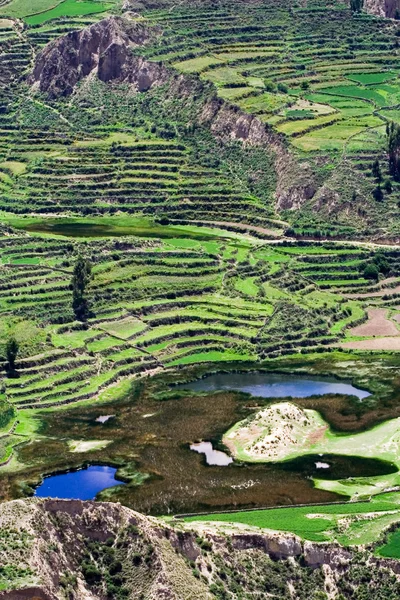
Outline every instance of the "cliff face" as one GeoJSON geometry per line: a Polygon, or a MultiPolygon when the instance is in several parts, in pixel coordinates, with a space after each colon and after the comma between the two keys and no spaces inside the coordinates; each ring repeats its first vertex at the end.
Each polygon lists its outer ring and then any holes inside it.
{"type": "Polygon", "coordinates": [[[285,599],[296,598],[300,600],[321,597],[338,598],[342,583],[348,591],[354,587],[353,572],[359,577],[364,567],[372,598],[377,585],[393,584],[397,562],[365,558],[336,544],[303,542],[294,535],[243,529],[232,525],[229,531],[222,531],[217,524],[212,525],[175,522],[172,526],[154,518],[143,516],[118,504],[74,501],[28,499],[3,504],[0,514],[0,585],[7,590],[0,594],[0,600],[104,600],[108,599],[177,600],[208,600],[225,597],[235,598],[248,593],[253,596],[285,599]],[[318,595],[308,596],[310,590],[318,595]]]}
{"type": "Polygon", "coordinates": [[[102,81],[107,82],[112,80],[125,81],[136,85],[138,91],[145,91],[156,83],[163,83],[168,76],[158,63],[151,63],[133,55],[133,49],[154,40],[159,33],[157,29],[150,29],[139,21],[133,21],[119,17],[110,17],[80,31],[74,31],[48,44],[38,57],[30,80],[40,91],[45,92],[52,98],[71,94],[77,82],[93,73],[102,81]]]}
{"type": "Polygon", "coordinates": [[[396,12],[400,10],[400,0],[364,0],[364,8],[368,13],[374,14],[378,16],[390,18],[395,18],[396,12]]]}

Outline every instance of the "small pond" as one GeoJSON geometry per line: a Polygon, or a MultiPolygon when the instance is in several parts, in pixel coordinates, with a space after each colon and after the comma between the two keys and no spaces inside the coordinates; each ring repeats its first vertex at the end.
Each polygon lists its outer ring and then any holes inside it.
{"type": "Polygon", "coordinates": [[[98,422],[102,424],[106,423],[111,419],[115,417],[115,415],[101,415],[95,419],[95,422],[98,422]]]}
{"type": "Polygon", "coordinates": [[[224,452],[217,450],[213,449],[211,442],[206,442],[201,442],[190,445],[190,449],[199,453],[205,455],[206,463],[210,465],[226,466],[233,462],[233,460],[229,455],[224,452]]]}
{"type": "Polygon", "coordinates": [[[50,497],[68,499],[93,500],[98,493],[104,489],[124,483],[115,478],[117,469],[109,466],[99,465],[91,465],[86,468],[48,476],[43,480],[42,484],[37,487],[34,495],[37,497],[50,497]]]}
{"type": "Polygon", "coordinates": [[[176,387],[202,392],[208,392],[226,390],[234,390],[248,393],[254,396],[269,398],[294,397],[303,398],[315,395],[334,394],[356,395],[360,400],[370,395],[367,391],[356,388],[350,383],[327,377],[289,375],[276,373],[247,372],[245,373],[217,373],[189,383],[181,384],[176,387]]]}

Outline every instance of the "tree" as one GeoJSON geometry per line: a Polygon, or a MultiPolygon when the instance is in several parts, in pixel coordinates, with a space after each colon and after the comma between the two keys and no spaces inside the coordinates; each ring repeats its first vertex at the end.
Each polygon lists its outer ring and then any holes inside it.
{"type": "Polygon", "coordinates": [[[373,162],[372,167],[372,173],[376,181],[379,183],[382,181],[382,175],[379,160],[377,159],[373,162]]]}
{"type": "Polygon", "coordinates": [[[352,12],[361,12],[362,8],[363,8],[364,0],[350,0],[350,7],[352,12]]]}
{"type": "Polygon", "coordinates": [[[391,181],[388,179],[386,179],[384,184],[383,186],[387,194],[391,194],[393,190],[393,187],[391,181]]]}
{"type": "Polygon", "coordinates": [[[379,202],[381,202],[383,199],[383,193],[381,188],[379,184],[373,191],[372,194],[375,200],[379,202]]]}
{"type": "Polygon", "coordinates": [[[15,369],[15,363],[18,353],[19,349],[19,345],[15,338],[14,337],[10,337],[7,341],[6,346],[6,356],[8,363],[8,370],[10,371],[14,371],[15,369]]]}
{"type": "Polygon", "coordinates": [[[368,264],[364,270],[363,275],[365,279],[372,279],[377,281],[379,278],[379,272],[377,266],[374,264],[368,264]]]}
{"type": "Polygon", "coordinates": [[[400,181],[400,126],[391,121],[390,125],[388,122],[386,127],[387,143],[389,158],[389,174],[393,177],[395,181],[400,181]]]}
{"type": "Polygon", "coordinates": [[[84,321],[86,320],[89,314],[89,308],[86,296],[86,289],[91,277],[91,263],[86,259],[79,255],[74,267],[72,281],[73,300],[72,305],[77,320],[84,321]]]}

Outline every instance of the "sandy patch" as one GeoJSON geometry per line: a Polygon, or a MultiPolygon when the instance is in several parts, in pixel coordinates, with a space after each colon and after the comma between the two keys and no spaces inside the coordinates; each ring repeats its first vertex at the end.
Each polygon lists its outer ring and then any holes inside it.
{"type": "Polygon", "coordinates": [[[3,18],[0,18],[0,29],[5,28],[9,28],[13,27],[14,24],[12,20],[3,18]]]}
{"type": "Polygon", "coordinates": [[[303,409],[289,402],[281,402],[264,409],[234,426],[223,438],[224,443],[235,457],[242,459],[267,461],[272,460],[279,460],[285,458],[290,454],[298,452],[304,444],[311,445],[323,439],[327,428],[321,422],[315,411],[303,409]]]}
{"type": "Polygon", "coordinates": [[[79,453],[96,450],[104,448],[111,443],[111,440],[95,440],[89,441],[73,440],[69,440],[68,444],[70,452],[79,453]]]}
{"type": "Polygon", "coordinates": [[[400,333],[395,324],[387,318],[387,309],[368,309],[368,320],[367,322],[355,327],[350,330],[350,334],[354,336],[398,336],[400,333]]]}

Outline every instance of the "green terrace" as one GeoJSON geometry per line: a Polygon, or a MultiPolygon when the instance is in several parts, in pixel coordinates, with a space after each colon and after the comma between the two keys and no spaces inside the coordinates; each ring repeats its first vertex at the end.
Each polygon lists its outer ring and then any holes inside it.
{"type": "MultiPolygon", "coordinates": [[[[363,294],[371,294],[388,284],[363,277],[366,265],[377,259],[375,251],[335,244],[296,244],[287,242],[271,246],[267,242],[235,234],[233,238],[210,237],[208,241],[188,237],[162,239],[161,227],[157,238],[131,236],[133,229],[123,236],[109,234],[102,237],[72,237],[37,233],[33,235],[2,225],[6,229],[0,239],[0,312],[2,323],[0,343],[13,333],[20,343],[20,353],[17,362],[18,379],[5,379],[7,400],[17,408],[46,408],[96,398],[103,390],[125,378],[196,362],[246,361],[302,352],[312,352],[319,348],[336,345],[347,328],[365,320],[363,294]],[[74,320],[71,285],[72,269],[78,254],[87,255],[93,266],[88,298],[92,314],[85,325],[74,320]],[[355,289],[361,295],[357,301],[349,298],[355,289]]],[[[385,269],[391,273],[390,285],[395,286],[399,272],[400,254],[396,249],[385,252],[385,269]]],[[[32,219],[9,217],[14,226],[32,223],[32,219]]]]}
{"type": "Polygon", "coordinates": [[[257,116],[291,139],[292,144],[302,150],[342,150],[345,146],[350,152],[361,147],[376,150],[382,147],[382,127],[385,123],[389,107],[396,107],[400,100],[399,71],[399,57],[396,51],[398,38],[391,23],[366,15],[351,16],[349,9],[338,3],[327,10],[319,10],[310,4],[305,8],[278,1],[245,6],[235,3],[223,3],[219,8],[182,6],[171,11],[148,11],[146,16],[150,23],[160,24],[164,32],[162,44],[140,50],[149,59],[166,61],[180,72],[196,74],[202,79],[216,85],[220,96],[257,116]],[[374,137],[370,132],[376,131],[378,135],[374,137]]]}

